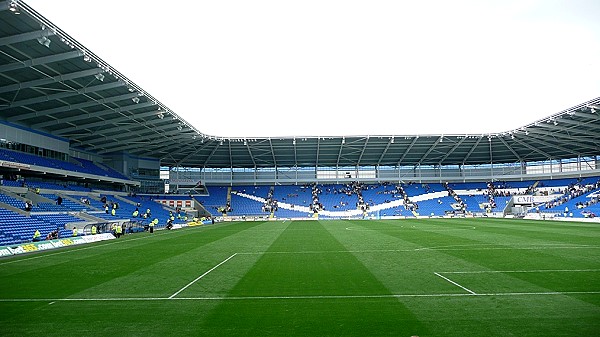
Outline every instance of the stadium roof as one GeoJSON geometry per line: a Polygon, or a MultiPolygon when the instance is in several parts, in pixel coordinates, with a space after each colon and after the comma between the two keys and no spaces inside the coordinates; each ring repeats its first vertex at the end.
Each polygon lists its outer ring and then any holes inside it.
{"type": "MultiPolygon", "coordinates": [[[[72,148],[104,155],[123,152],[137,157],[158,159],[163,166],[235,168],[325,166],[395,166],[483,164],[539,161],[600,155],[600,97],[551,115],[534,123],[501,133],[483,134],[474,129],[470,134],[392,135],[373,135],[340,137],[252,138],[227,138],[203,134],[142,88],[57,27],[23,1],[0,1],[0,115],[2,122],[42,131],[69,140],[72,148]]],[[[486,116],[483,112],[481,118],[492,120],[503,116],[486,116]]],[[[213,116],[206,116],[207,125],[213,120],[213,116]]],[[[391,115],[390,122],[395,122],[391,115]]]]}

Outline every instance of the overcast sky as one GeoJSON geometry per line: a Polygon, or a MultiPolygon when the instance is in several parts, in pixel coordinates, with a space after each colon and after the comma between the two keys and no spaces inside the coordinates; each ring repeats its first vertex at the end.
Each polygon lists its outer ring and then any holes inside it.
{"type": "Polygon", "coordinates": [[[29,5],[205,134],[231,137],[451,134],[500,132],[514,129],[600,96],[600,1],[596,0],[438,0],[385,1],[321,0],[284,1],[244,0],[105,0],[98,2],[75,0],[26,0],[29,5]]]}

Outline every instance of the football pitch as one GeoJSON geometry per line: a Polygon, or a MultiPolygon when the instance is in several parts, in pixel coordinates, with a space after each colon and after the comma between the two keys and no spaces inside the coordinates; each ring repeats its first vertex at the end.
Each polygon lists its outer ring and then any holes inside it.
{"type": "Polygon", "coordinates": [[[504,336],[600,336],[600,224],[502,219],[417,219],[411,220],[360,220],[229,222],[206,226],[131,235],[118,239],[89,245],[0,259],[0,336],[407,336],[504,336]]]}

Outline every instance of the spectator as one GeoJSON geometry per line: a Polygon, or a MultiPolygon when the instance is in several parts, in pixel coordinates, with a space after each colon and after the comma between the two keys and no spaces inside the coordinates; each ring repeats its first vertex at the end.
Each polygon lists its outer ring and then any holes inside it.
{"type": "Polygon", "coordinates": [[[39,241],[40,239],[41,234],[38,229],[36,229],[33,235],[32,241],[35,242],[39,241]]]}

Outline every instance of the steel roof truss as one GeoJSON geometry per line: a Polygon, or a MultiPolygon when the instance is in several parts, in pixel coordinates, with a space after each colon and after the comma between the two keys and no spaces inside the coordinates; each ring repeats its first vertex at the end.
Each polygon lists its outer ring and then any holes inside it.
{"type": "Polygon", "coordinates": [[[39,65],[51,63],[61,61],[78,57],[83,56],[83,52],[76,50],[59,54],[55,54],[47,56],[36,58],[30,58],[26,60],[14,62],[9,64],[1,65],[0,68],[0,73],[22,69],[39,65]]]}
{"type": "Polygon", "coordinates": [[[41,86],[52,83],[58,83],[78,78],[89,76],[93,76],[100,73],[105,71],[97,67],[92,69],[88,69],[67,74],[63,74],[52,77],[33,80],[25,82],[22,82],[1,87],[0,88],[0,93],[15,91],[33,87],[41,86]]]}
{"type": "Polygon", "coordinates": [[[52,36],[55,34],[50,30],[40,30],[29,32],[24,33],[16,35],[7,36],[7,37],[0,38],[0,46],[5,46],[37,39],[39,38],[52,36]]]}

